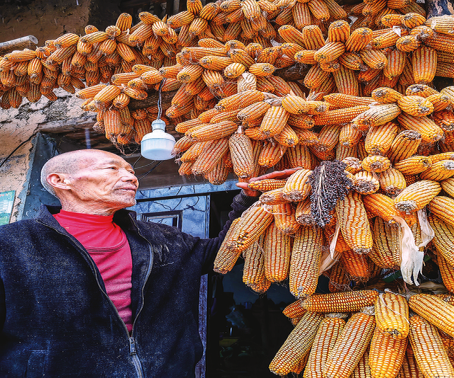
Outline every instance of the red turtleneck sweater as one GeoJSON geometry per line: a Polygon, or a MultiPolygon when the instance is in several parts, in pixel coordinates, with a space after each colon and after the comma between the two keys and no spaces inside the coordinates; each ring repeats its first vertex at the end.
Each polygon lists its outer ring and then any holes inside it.
{"type": "Polygon", "coordinates": [[[132,260],[129,244],[125,234],[117,224],[113,223],[113,216],[104,216],[70,212],[61,210],[59,214],[53,215],[62,227],[63,227],[81,243],[88,252],[96,264],[104,281],[107,293],[127,327],[128,331],[132,330],[131,292],[132,260]]]}

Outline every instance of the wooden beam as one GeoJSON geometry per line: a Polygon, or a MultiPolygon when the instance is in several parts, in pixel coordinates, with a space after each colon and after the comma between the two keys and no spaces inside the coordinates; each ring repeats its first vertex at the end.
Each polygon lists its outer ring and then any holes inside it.
{"type": "Polygon", "coordinates": [[[426,0],[427,19],[434,17],[446,15],[453,15],[454,13],[454,1],[452,0],[428,0],[427,2],[426,0]]]}
{"type": "Polygon", "coordinates": [[[34,36],[32,35],[28,35],[30,36],[27,36],[12,40],[0,43],[0,55],[3,55],[11,52],[15,50],[22,50],[26,48],[31,49],[35,49],[38,43],[38,39],[34,36]]]}
{"type": "MultiPolygon", "coordinates": [[[[157,105],[158,100],[159,96],[158,97],[158,92],[153,90],[148,92],[148,97],[144,100],[139,100],[131,99],[131,100],[128,106],[131,111],[134,110],[141,109],[157,105]]],[[[172,99],[175,95],[177,91],[172,91],[170,92],[162,92],[162,100],[161,100],[163,108],[169,108],[172,99]]]]}
{"type": "Polygon", "coordinates": [[[96,115],[89,113],[88,117],[80,118],[73,118],[61,121],[53,121],[45,123],[38,124],[38,130],[43,133],[66,133],[87,128],[92,128],[92,127],[96,121],[96,115]]]}
{"type": "Polygon", "coordinates": [[[303,80],[309,70],[311,66],[310,65],[296,63],[296,64],[292,65],[292,66],[276,70],[274,73],[275,76],[278,76],[282,78],[286,81],[294,81],[303,80]]]}

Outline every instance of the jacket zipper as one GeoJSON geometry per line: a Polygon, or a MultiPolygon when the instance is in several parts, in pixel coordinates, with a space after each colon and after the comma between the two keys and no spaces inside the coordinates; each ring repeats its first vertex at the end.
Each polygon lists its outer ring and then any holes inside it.
{"type": "Polygon", "coordinates": [[[137,373],[138,378],[143,378],[143,372],[141,363],[136,351],[135,340],[133,337],[129,337],[130,353],[134,365],[137,373]]]}
{"type": "MultiPolygon", "coordinates": [[[[138,378],[144,378],[142,365],[136,351],[136,345],[134,337],[130,336],[130,335],[125,323],[124,323],[119,314],[117,309],[108,295],[102,288],[99,282],[97,274],[95,274],[95,278],[98,286],[100,290],[107,298],[114,309],[117,315],[120,319],[124,326],[129,343],[129,352],[133,362],[138,378]]],[[[129,215],[134,225],[137,229],[139,236],[143,238],[149,245],[150,261],[148,266],[146,275],[144,283],[142,287],[141,294],[141,306],[134,319],[131,334],[132,335],[134,334],[134,326],[139,315],[143,308],[144,304],[144,289],[150,275],[153,262],[153,255],[150,242],[141,234],[134,220],[131,215],[129,215]]],[[[96,267],[95,263],[91,260],[89,260],[90,264],[96,273],[96,267]]],[[[64,234],[56,229],[52,227],[48,226],[54,230],[58,233],[68,238],[68,236],[64,234]]],[[[81,252],[88,253],[83,248],[81,252]]],[[[76,247],[80,249],[80,248],[76,243],[76,247]]],[[[43,222],[37,221],[41,223],[43,222]]]]}

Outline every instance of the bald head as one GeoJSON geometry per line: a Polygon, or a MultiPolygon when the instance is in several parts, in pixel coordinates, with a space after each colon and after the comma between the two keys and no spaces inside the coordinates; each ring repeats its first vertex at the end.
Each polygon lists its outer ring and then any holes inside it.
{"type": "Polygon", "coordinates": [[[70,176],[72,174],[76,173],[79,169],[83,168],[92,163],[98,158],[111,155],[114,157],[118,158],[118,156],[109,152],[95,149],[85,149],[68,152],[58,155],[52,158],[45,163],[41,170],[41,174],[40,178],[42,186],[51,194],[58,197],[53,186],[48,181],[48,176],[52,174],[62,174],[70,176]]]}

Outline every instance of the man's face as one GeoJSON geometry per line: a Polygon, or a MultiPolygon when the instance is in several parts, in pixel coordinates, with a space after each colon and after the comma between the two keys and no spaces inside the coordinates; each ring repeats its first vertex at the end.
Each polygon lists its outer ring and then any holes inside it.
{"type": "Polygon", "coordinates": [[[132,166],[120,157],[110,153],[104,152],[100,152],[89,156],[81,161],[79,168],[76,172],[70,174],[69,179],[74,200],[79,200],[84,202],[88,205],[108,209],[116,210],[135,205],[135,196],[138,186],[138,181],[134,173],[132,166]]]}

